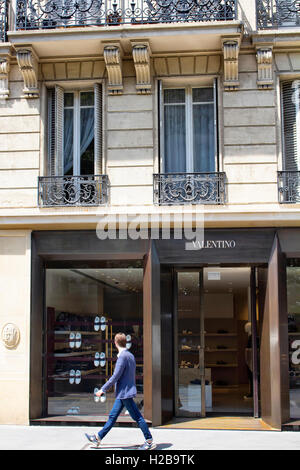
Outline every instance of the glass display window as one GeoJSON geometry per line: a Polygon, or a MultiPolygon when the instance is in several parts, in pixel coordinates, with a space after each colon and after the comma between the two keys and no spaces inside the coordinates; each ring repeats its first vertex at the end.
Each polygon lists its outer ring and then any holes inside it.
{"type": "Polygon", "coordinates": [[[288,260],[287,273],[287,294],[288,316],[288,332],[289,354],[289,377],[290,399],[290,418],[300,418],[300,259],[296,260],[288,260]]]}
{"type": "Polygon", "coordinates": [[[46,332],[45,350],[46,416],[103,416],[108,414],[115,398],[113,389],[106,394],[106,400],[100,399],[94,395],[113,373],[117,357],[117,351],[114,345],[114,335],[119,332],[125,332],[127,339],[127,348],[134,354],[136,362],[137,403],[141,410],[143,406],[143,268],[128,265],[128,267],[102,267],[98,269],[46,269],[46,332]]]}

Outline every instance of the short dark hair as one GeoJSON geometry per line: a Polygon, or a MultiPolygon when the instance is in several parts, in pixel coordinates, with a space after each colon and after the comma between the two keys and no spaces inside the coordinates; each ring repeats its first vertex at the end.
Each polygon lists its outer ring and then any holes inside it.
{"type": "Polygon", "coordinates": [[[114,338],[116,344],[121,347],[126,347],[126,335],[123,333],[117,333],[114,338]]]}

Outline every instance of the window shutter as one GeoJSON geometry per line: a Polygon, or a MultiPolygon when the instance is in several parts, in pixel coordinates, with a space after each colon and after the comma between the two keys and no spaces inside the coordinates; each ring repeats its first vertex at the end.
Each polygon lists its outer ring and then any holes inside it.
{"type": "Polygon", "coordinates": [[[216,77],[214,80],[214,127],[215,147],[215,171],[220,171],[219,164],[219,142],[218,121],[218,80],[216,77]]]}
{"type": "Polygon", "coordinates": [[[287,171],[300,171],[300,105],[299,101],[300,89],[300,81],[287,81],[282,83],[283,126],[283,140],[284,144],[283,169],[287,171]]]}
{"type": "Polygon", "coordinates": [[[94,126],[94,140],[95,144],[94,146],[95,152],[95,156],[94,160],[95,164],[95,168],[94,171],[96,175],[102,174],[102,158],[103,150],[102,152],[103,146],[103,124],[102,120],[103,110],[102,89],[102,85],[97,82],[94,86],[94,109],[95,115],[94,126]]]}
{"type": "Polygon", "coordinates": [[[51,89],[48,89],[48,161],[47,170],[49,176],[54,176],[56,172],[55,169],[55,88],[51,89]]]}
{"type": "Polygon", "coordinates": [[[57,176],[62,176],[64,173],[64,169],[63,165],[64,161],[64,144],[63,140],[64,124],[64,89],[56,84],[55,89],[55,168],[57,176]]]}
{"type": "Polygon", "coordinates": [[[56,85],[56,87],[48,90],[48,174],[51,176],[56,176],[63,175],[63,157],[64,153],[63,148],[63,139],[64,117],[64,91],[62,87],[56,85]]]}
{"type": "Polygon", "coordinates": [[[158,133],[158,147],[159,163],[159,167],[158,172],[160,173],[164,172],[164,168],[163,147],[164,149],[163,140],[163,100],[162,81],[158,80],[157,84],[158,94],[157,101],[157,105],[158,113],[157,111],[158,121],[157,125],[158,133]]]}

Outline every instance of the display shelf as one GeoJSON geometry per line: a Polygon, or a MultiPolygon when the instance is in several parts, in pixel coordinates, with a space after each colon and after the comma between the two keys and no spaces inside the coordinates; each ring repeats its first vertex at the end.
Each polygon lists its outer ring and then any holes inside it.
{"type": "Polygon", "coordinates": [[[51,356],[54,357],[61,358],[65,358],[81,356],[90,356],[94,355],[94,354],[99,351],[82,351],[78,352],[62,353],[55,353],[51,356]]]}
{"type": "Polygon", "coordinates": [[[188,338],[193,337],[200,337],[200,333],[198,334],[178,334],[179,337],[184,337],[188,338]]]}
{"type": "Polygon", "coordinates": [[[205,349],[205,353],[214,353],[218,352],[216,353],[231,352],[238,352],[238,350],[236,349],[231,349],[227,348],[229,349],[205,349]]]}
{"type": "Polygon", "coordinates": [[[210,337],[237,337],[237,334],[235,333],[205,333],[205,336],[210,337]]]}
{"type": "MultiPolygon", "coordinates": [[[[226,337],[237,336],[237,333],[230,332],[228,333],[209,333],[205,332],[204,335],[210,337],[221,336],[226,337]]],[[[198,334],[178,334],[179,337],[183,337],[187,338],[192,337],[200,337],[200,333],[198,334]]],[[[300,333],[298,333],[299,334],[300,336],[300,333]]]]}
{"type": "Polygon", "coordinates": [[[238,364],[206,364],[205,367],[210,368],[234,368],[238,367],[238,364]]]}
{"type": "Polygon", "coordinates": [[[213,389],[238,389],[239,387],[240,386],[236,384],[234,385],[215,385],[212,381],[212,385],[213,389]]]}
{"type": "Polygon", "coordinates": [[[55,330],[53,331],[55,335],[68,335],[71,333],[78,333],[82,335],[98,335],[99,337],[99,332],[93,331],[87,331],[69,330],[55,330]]]}
{"type": "Polygon", "coordinates": [[[197,353],[195,352],[199,353],[200,350],[198,349],[193,348],[188,350],[186,349],[179,349],[179,352],[182,353],[197,353]]]}

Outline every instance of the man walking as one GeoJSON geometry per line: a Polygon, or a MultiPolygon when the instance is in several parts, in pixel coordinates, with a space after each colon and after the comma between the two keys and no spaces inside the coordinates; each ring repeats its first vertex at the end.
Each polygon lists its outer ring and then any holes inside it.
{"type": "Polygon", "coordinates": [[[100,448],[101,441],[113,426],[125,406],[131,416],[137,423],[144,435],[145,441],[143,445],[139,447],[139,450],[152,450],[157,446],[153,443],[153,439],[147,424],[133,399],[137,393],[135,381],[136,364],[134,356],[126,349],[126,337],[124,333],[119,333],[115,335],[114,341],[115,345],[118,350],[118,357],[113,375],[95,395],[99,397],[114,385],[116,397],[115,402],[109,416],[108,420],[100,432],[93,435],[85,434],[88,440],[100,448]]]}

